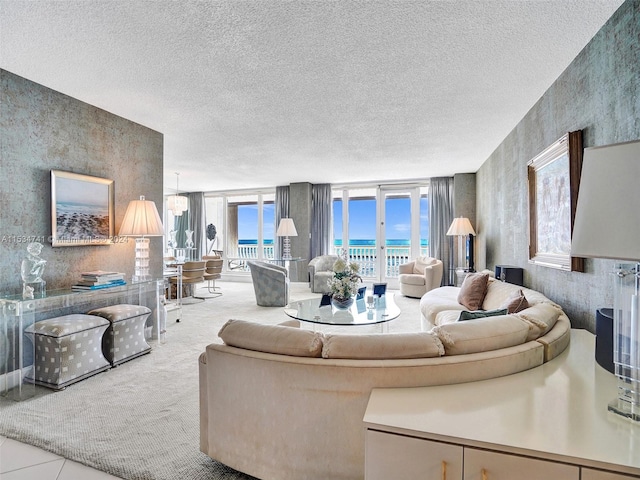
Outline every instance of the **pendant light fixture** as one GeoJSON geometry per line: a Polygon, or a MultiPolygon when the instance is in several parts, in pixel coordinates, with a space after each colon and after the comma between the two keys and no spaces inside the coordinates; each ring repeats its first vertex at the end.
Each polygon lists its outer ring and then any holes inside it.
{"type": "Polygon", "coordinates": [[[177,177],[176,184],[176,195],[170,196],[167,200],[167,209],[171,211],[174,216],[181,216],[183,212],[188,209],[188,198],[183,196],[179,196],[179,173],[175,172],[177,177]]]}

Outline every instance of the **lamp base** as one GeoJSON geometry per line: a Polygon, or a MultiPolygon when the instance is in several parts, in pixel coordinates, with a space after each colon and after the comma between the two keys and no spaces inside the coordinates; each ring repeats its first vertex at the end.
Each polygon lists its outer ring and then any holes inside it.
{"type": "Polygon", "coordinates": [[[135,248],[135,257],[134,274],[132,278],[133,283],[151,280],[149,265],[149,238],[142,237],[134,239],[136,243],[135,248]]]}
{"type": "Polygon", "coordinates": [[[283,259],[287,260],[293,258],[291,257],[290,238],[287,236],[283,238],[283,259]]]}
{"type": "Polygon", "coordinates": [[[616,414],[635,422],[640,422],[640,412],[637,408],[637,405],[635,405],[630,401],[626,401],[620,398],[617,398],[608,404],[608,411],[616,414]]]}

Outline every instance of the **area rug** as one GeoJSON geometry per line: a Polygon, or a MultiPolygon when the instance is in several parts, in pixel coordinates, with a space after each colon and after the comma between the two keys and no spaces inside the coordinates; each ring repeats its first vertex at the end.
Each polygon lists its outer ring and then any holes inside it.
{"type": "MultiPolygon", "coordinates": [[[[228,319],[242,319],[274,324],[288,319],[282,308],[256,306],[252,283],[219,282],[223,296],[185,306],[182,321],[168,325],[167,343],[153,344],[153,352],[56,392],[38,386],[36,397],[18,403],[0,396],[0,435],[39,447],[56,454],[124,479],[137,480],[186,480],[249,479],[253,478],[229,468],[199,452],[198,358],[208,343],[221,342],[216,333],[228,319]]],[[[389,323],[389,332],[418,330],[420,326],[419,300],[407,298],[390,291],[402,312],[400,316],[389,323]]],[[[304,283],[292,283],[291,300],[299,300],[315,296],[304,283]]],[[[357,327],[333,327],[341,332],[354,333],[368,333],[379,331],[379,326],[357,327]]]]}

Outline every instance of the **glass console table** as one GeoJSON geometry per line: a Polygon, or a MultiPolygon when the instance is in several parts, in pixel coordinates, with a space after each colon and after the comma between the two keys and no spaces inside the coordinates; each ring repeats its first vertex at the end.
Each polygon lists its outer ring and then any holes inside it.
{"type": "Polygon", "coordinates": [[[33,361],[35,354],[35,347],[24,333],[25,328],[40,320],[75,313],[85,313],[92,309],[122,303],[144,305],[152,310],[147,325],[151,322],[151,327],[148,335],[148,339],[158,339],[160,330],[160,297],[163,287],[163,280],[149,280],[99,290],[75,291],[70,289],[50,290],[44,296],[31,299],[23,299],[21,295],[8,296],[0,299],[0,395],[7,396],[19,401],[34,395],[36,386],[22,380],[33,368],[33,361]]]}

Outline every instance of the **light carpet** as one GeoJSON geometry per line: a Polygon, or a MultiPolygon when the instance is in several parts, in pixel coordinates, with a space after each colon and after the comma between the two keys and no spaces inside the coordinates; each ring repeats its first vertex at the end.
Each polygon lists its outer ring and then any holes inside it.
{"type": "MultiPolygon", "coordinates": [[[[154,342],[152,352],[57,392],[38,386],[37,396],[18,403],[0,396],[0,435],[39,447],[61,456],[125,479],[150,480],[249,479],[253,478],[229,468],[199,452],[198,358],[208,343],[221,342],[216,333],[229,318],[273,324],[289,319],[281,308],[256,306],[252,283],[219,282],[223,296],[183,307],[182,322],[168,324],[167,343],[159,345],[154,342]]],[[[415,331],[420,329],[419,300],[405,297],[390,290],[402,313],[398,318],[389,322],[389,332],[415,331]]],[[[292,283],[291,301],[315,296],[304,283],[292,283]]],[[[360,326],[356,327],[335,327],[329,331],[352,333],[380,332],[380,326],[360,326]]],[[[312,328],[303,322],[302,328],[312,328]]]]}

